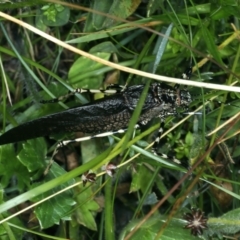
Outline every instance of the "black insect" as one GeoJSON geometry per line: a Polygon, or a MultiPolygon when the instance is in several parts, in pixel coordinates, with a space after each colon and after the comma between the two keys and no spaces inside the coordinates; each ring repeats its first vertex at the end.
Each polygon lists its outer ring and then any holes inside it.
{"type": "MultiPolygon", "coordinates": [[[[74,92],[82,93],[83,92],[100,92],[111,93],[115,92],[115,94],[82,106],[74,108],[58,113],[46,116],[23,124],[11,129],[0,136],[0,145],[7,144],[50,135],[55,133],[64,132],[76,132],[78,131],[95,135],[88,137],[62,142],[64,145],[70,142],[73,142],[87,140],[96,137],[101,137],[118,133],[124,132],[127,128],[134,110],[138,105],[139,100],[145,85],[136,85],[128,87],[122,87],[114,85],[115,89],[97,90],[78,89],[74,92]]],[[[172,115],[176,115],[179,107],[186,111],[191,101],[191,95],[186,89],[180,90],[179,86],[171,87],[162,87],[162,85],[158,83],[152,83],[149,88],[149,90],[138,121],[135,128],[140,128],[154,118],[160,118],[161,122],[161,127],[159,130],[159,134],[155,141],[153,148],[153,151],[156,155],[156,150],[160,137],[164,123],[165,117],[172,115]]]]}

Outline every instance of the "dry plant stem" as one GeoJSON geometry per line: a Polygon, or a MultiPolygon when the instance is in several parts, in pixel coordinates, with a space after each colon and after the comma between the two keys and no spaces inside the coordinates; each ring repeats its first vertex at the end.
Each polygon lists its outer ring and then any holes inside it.
{"type": "Polygon", "coordinates": [[[173,194],[174,191],[178,189],[178,188],[182,183],[184,181],[188,178],[188,176],[192,174],[192,173],[197,167],[205,158],[208,155],[227,133],[232,127],[236,122],[240,120],[240,112],[238,115],[237,113],[237,118],[233,120],[231,124],[226,130],[203,155],[184,176],[180,179],[166,195],[157,203],[145,217],[143,220],[138,223],[134,229],[129,233],[125,239],[126,240],[132,239],[131,238],[132,236],[146,220],[152,216],[162,204],[166,201],[169,196],[173,194]]]}

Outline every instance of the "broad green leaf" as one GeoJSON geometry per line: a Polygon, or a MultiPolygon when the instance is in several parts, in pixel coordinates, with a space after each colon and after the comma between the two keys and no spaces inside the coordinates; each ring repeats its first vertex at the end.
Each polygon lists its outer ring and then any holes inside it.
{"type": "MultiPolygon", "coordinates": [[[[71,212],[72,208],[75,203],[73,199],[73,193],[70,189],[50,199],[39,205],[35,208],[35,213],[39,221],[42,228],[47,228],[59,223],[61,219],[66,220],[70,220],[71,218],[71,212]]],[[[67,172],[55,163],[53,163],[53,164],[50,169],[50,170],[44,179],[45,182],[62,175],[67,172]]],[[[74,180],[69,180],[68,182],[64,183],[57,187],[52,189],[46,193],[40,195],[33,200],[36,201],[40,200],[65,188],[74,183],[74,180]]],[[[39,183],[40,186],[43,183],[39,183]]],[[[39,184],[34,184],[35,186],[39,184]]]]}
{"type": "Polygon", "coordinates": [[[46,165],[45,163],[45,159],[47,151],[47,147],[45,142],[43,138],[37,138],[35,139],[29,140],[23,143],[23,147],[19,154],[18,153],[17,157],[22,164],[26,166],[29,172],[32,172],[37,170],[41,168],[41,169],[46,165]]]}
{"type": "Polygon", "coordinates": [[[77,222],[92,230],[96,231],[97,230],[97,226],[95,220],[95,213],[99,210],[99,206],[95,200],[93,200],[94,193],[91,186],[89,188],[88,185],[84,187],[81,185],[74,189],[78,191],[77,194],[78,194],[76,198],[77,204],[75,215],[77,222]]]}
{"type": "Polygon", "coordinates": [[[118,49],[116,47],[113,43],[109,41],[104,41],[106,42],[103,42],[97,45],[92,48],[91,47],[90,53],[104,52],[107,53],[119,53],[118,49]]]}
{"type": "Polygon", "coordinates": [[[124,59],[132,59],[136,56],[134,54],[123,51],[119,51],[117,47],[112,42],[108,41],[105,41],[97,45],[92,48],[91,47],[90,53],[102,52],[109,53],[115,53],[120,56],[124,59]]]}
{"type": "MultiPolygon", "coordinates": [[[[124,19],[131,15],[134,12],[141,2],[141,0],[114,0],[114,1],[111,7],[107,13],[113,16],[119,17],[124,19]]],[[[111,18],[106,18],[106,19],[103,25],[104,28],[108,28],[117,23],[117,21],[111,18]]],[[[107,4],[109,4],[109,0],[105,0],[107,4]]]]}
{"type": "MultiPolygon", "coordinates": [[[[92,24],[94,28],[98,30],[102,28],[103,26],[103,24],[106,18],[107,17],[96,13],[92,13],[88,16],[92,18],[92,24]]],[[[112,3],[107,0],[103,0],[101,1],[94,1],[93,6],[93,10],[96,10],[102,12],[107,13],[112,3]]]]}
{"type": "Polygon", "coordinates": [[[42,9],[42,16],[41,14],[42,22],[47,26],[55,27],[59,26],[62,26],[68,23],[70,15],[70,10],[68,7],[60,5],[61,4],[55,4],[51,3],[53,4],[45,5],[42,9]]]}
{"type": "Polygon", "coordinates": [[[137,171],[133,173],[131,186],[130,191],[130,192],[134,192],[139,190],[140,188],[143,193],[144,193],[147,188],[150,181],[152,181],[152,171],[151,173],[149,169],[147,169],[145,165],[141,164],[142,165],[138,165],[137,170],[137,171]]]}
{"type": "MultiPolygon", "coordinates": [[[[72,85],[73,87],[78,88],[98,89],[101,86],[103,78],[103,73],[101,73],[101,69],[104,65],[101,64],[95,61],[93,61],[88,58],[81,56],[75,61],[70,70],[68,75],[69,81],[72,85]]],[[[94,54],[97,56],[105,60],[108,60],[111,54],[103,52],[99,52],[94,54]]]]}
{"type": "Polygon", "coordinates": [[[94,30],[98,30],[111,27],[116,24],[120,24],[118,23],[120,22],[113,19],[115,17],[121,18],[125,19],[135,12],[135,11],[141,2],[141,0],[115,0],[113,1],[104,0],[100,1],[94,1],[94,2],[91,7],[92,9],[109,15],[109,16],[106,16],[93,12],[94,13],[88,13],[88,15],[84,29],[84,32],[91,32],[94,30]],[[110,16],[112,16],[112,19],[110,16]]]}
{"type": "Polygon", "coordinates": [[[27,170],[25,166],[22,165],[19,161],[16,156],[15,149],[13,148],[13,144],[6,144],[8,145],[1,146],[0,149],[0,167],[1,185],[3,188],[8,186],[10,179],[14,176],[16,177],[17,181],[18,190],[22,191],[25,187],[25,186],[30,184],[30,174],[27,170]]]}
{"type": "Polygon", "coordinates": [[[185,140],[186,144],[190,146],[191,145],[193,144],[193,137],[191,132],[188,132],[185,138],[185,140]]]}
{"type": "Polygon", "coordinates": [[[221,234],[231,235],[236,233],[240,231],[240,208],[237,208],[237,209],[230,211],[223,215],[217,218],[210,218],[208,221],[208,223],[212,230],[219,232],[223,233],[221,234]]]}
{"type": "Polygon", "coordinates": [[[81,147],[82,159],[83,163],[85,163],[89,161],[95,157],[100,154],[101,150],[100,146],[101,144],[101,139],[97,138],[86,141],[84,141],[81,143],[81,147]]]}

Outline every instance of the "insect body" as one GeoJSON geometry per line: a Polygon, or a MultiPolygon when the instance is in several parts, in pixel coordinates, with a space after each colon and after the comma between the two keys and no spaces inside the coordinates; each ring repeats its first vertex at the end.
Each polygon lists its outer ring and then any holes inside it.
{"type": "MultiPolygon", "coordinates": [[[[55,133],[64,132],[75,132],[80,131],[86,133],[95,134],[93,137],[105,136],[117,132],[123,132],[127,127],[134,110],[138,105],[139,100],[145,85],[135,85],[121,89],[116,90],[116,94],[79,107],[74,108],[58,113],[46,116],[23,124],[11,129],[2,135],[0,137],[0,145],[17,142],[39,137],[47,136],[55,133]]],[[[154,83],[150,85],[139,119],[135,128],[137,128],[148,123],[152,118],[160,118],[162,125],[166,116],[177,114],[177,108],[180,107],[186,111],[191,101],[191,94],[187,91],[169,87],[163,87],[158,83],[154,83]]],[[[155,143],[158,143],[159,139],[158,136],[155,143]]],[[[159,130],[159,135],[161,134],[162,130],[159,130]]],[[[62,143],[69,143],[67,141],[62,143]]]]}

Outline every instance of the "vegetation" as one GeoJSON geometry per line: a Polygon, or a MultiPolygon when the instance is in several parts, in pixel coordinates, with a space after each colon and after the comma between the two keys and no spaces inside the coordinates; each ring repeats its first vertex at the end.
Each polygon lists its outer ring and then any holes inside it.
{"type": "Polygon", "coordinates": [[[181,77],[187,67],[193,65],[193,72],[190,80],[185,81],[193,99],[189,111],[196,114],[187,114],[179,109],[178,117],[169,116],[165,122],[165,131],[160,143],[159,152],[175,156],[183,163],[179,166],[169,160],[153,155],[150,149],[159,127],[159,118],[140,131],[133,132],[133,127],[137,120],[137,114],[133,115],[126,134],[94,139],[57,148],[57,144],[64,139],[72,139],[84,136],[82,132],[69,134],[64,132],[51,136],[0,146],[1,203],[0,208],[0,239],[140,239],[217,239],[238,239],[240,230],[239,218],[240,212],[239,204],[238,173],[240,151],[238,147],[240,92],[239,83],[240,61],[239,1],[162,1],[156,0],[74,1],[5,1],[0,1],[1,32],[0,65],[2,82],[0,116],[2,133],[19,124],[103,98],[103,94],[77,94],[58,103],[41,104],[41,100],[49,100],[66,94],[76,88],[104,89],[110,84],[132,85],[159,81],[172,86],[177,83],[182,84],[181,77]],[[55,162],[48,168],[52,158],[55,162]],[[198,218],[199,226],[194,225],[198,218]]]}

